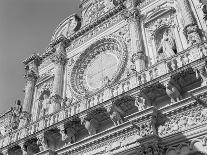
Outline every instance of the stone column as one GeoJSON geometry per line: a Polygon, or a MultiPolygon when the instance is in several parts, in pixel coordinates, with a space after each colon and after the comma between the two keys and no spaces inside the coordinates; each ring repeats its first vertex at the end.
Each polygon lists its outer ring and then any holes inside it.
{"type": "Polygon", "coordinates": [[[51,59],[55,66],[55,74],[53,86],[52,98],[54,103],[54,111],[60,109],[60,104],[62,97],[63,91],[64,73],[66,58],[66,54],[65,45],[62,41],[55,46],[56,47],[56,51],[51,59]]]}
{"type": "Polygon", "coordinates": [[[136,7],[130,13],[130,18],[129,16],[128,20],[130,23],[130,31],[132,39],[132,51],[134,54],[132,55],[132,59],[131,59],[133,63],[134,63],[136,67],[136,71],[138,72],[144,69],[145,69],[146,65],[145,63],[146,57],[144,51],[144,45],[143,38],[141,30],[140,14],[136,7]]]}
{"type": "Polygon", "coordinates": [[[24,99],[22,112],[20,120],[20,124],[19,127],[21,127],[27,124],[29,120],[31,114],[31,110],[33,101],[34,92],[35,88],[35,84],[38,77],[38,67],[40,63],[40,57],[38,55],[34,54],[34,55],[30,57],[31,58],[23,62],[25,65],[25,69],[26,73],[25,76],[26,82],[25,91],[25,95],[24,99]]]}
{"type": "Polygon", "coordinates": [[[177,0],[178,3],[180,7],[181,11],[184,21],[184,33],[187,39],[189,45],[191,45],[201,42],[201,38],[199,32],[198,33],[199,29],[192,11],[188,0],[177,0]]]}

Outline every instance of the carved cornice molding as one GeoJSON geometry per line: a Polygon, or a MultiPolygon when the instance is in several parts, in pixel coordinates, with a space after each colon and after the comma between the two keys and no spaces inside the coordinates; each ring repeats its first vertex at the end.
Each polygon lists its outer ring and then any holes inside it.
{"type": "Polygon", "coordinates": [[[40,63],[42,59],[39,54],[34,53],[33,55],[32,55],[28,58],[23,61],[24,65],[28,65],[30,62],[35,61],[35,62],[38,66],[39,64],[40,63]]]}

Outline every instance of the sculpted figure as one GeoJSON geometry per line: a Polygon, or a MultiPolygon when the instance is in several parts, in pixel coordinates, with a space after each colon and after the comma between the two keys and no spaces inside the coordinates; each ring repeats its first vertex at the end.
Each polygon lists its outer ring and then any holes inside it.
{"type": "Polygon", "coordinates": [[[66,136],[67,134],[65,141],[67,144],[71,144],[75,142],[76,141],[75,136],[75,129],[71,127],[67,128],[66,129],[66,136]]]}
{"type": "Polygon", "coordinates": [[[21,102],[22,101],[18,100],[16,102],[15,100],[15,105],[16,103],[15,107],[12,107],[11,110],[11,123],[10,121],[11,125],[11,128],[14,129],[18,128],[20,120],[20,116],[22,112],[22,107],[21,102]]]}
{"type": "Polygon", "coordinates": [[[201,86],[203,86],[207,85],[207,74],[206,67],[202,67],[200,70],[196,70],[196,78],[199,78],[200,77],[202,81],[201,86]]]}
{"type": "Polygon", "coordinates": [[[22,107],[21,102],[22,101],[19,100],[15,101],[15,103],[16,105],[14,109],[16,111],[14,111],[17,117],[19,117],[20,116],[22,112],[22,107]]]}
{"type": "Polygon", "coordinates": [[[178,89],[173,85],[171,84],[173,83],[169,82],[168,83],[166,87],[166,92],[169,97],[170,97],[171,101],[171,103],[180,101],[182,98],[182,97],[178,89]]]}
{"type": "Polygon", "coordinates": [[[43,97],[42,108],[42,112],[43,116],[48,114],[50,104],[51,104],[49,96],[46,94],[44,94],[43,97]]]}
{"type": "Polygon", "coordinates": [[[124,122],[123,117],[124,113],[121,108],[120,108],[113,104],[112,106],[107,108],[107,112],[109,113],[110,117],[114,124],[116,126],[124,122]]]}
{"type": "Polygon", "coordinates": [[[95,119],[92,119],[88,120],[85,118],[84,117],[81,121],[81,124],[85,126],[86,130],[87,129],[90,136],[96,134],[97,130],[97,123],[95,119]]]}
{"type": "Polygon", "coordinates": [[[161,41],[160,46],[158,49],[158,53],[161,54],[159,53],[163,53],[165,57],[170,57],[175,55],[176,53],[175,54],[176,50],[176,46],[175,41],[171,34],[169,30],[165,30],[163,34],[163,37],[161,41]]]}
{"type": "Polygon", "coordinates": [[[145,109],[145,105],[146,99],[143,98],[145,97],[139,96],[135,98],[135,105],[138,109],[139,112],[145,109]]]}

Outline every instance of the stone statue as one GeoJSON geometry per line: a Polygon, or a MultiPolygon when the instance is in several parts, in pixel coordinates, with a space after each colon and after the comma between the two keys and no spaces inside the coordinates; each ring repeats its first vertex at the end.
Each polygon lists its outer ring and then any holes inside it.
{"type": "Polygon", "coordinates": [[[123,123],[124,122],[123,117],[124,113],[121,108],[120,108],[113,104],[113,105],[107,108],[107,112],[109,113],[110,117],[114,124],[116,126],[123,123]]]}
{"type": "Polygon", "coordinates": [[[139,112],[145,109],[145,105],[146,99],[143,98],[145,97],[139,96],[135,98],[135,105],[138,109],[139,112]]]}
{"type": "Polygon", "coordinates": [[[75,142],[76,141],[75,134],[75,129],[71,127],[67,128],[66,129],[66,135],[67,135],[65,139],[66,144],[71,144],[75,142]]]}
{"type": "Polygon", "coordinates": [[[42,114],[43,116],[49,114],[49,108],[51,103],[50,100],[49,96],[46,94],[43,95],[42,109],[42,114]]]}
{"type": "Polygon", "coordinates": [[[69,36],[75,32],[76,31],[77,31],[78,24],[79,20],[78,22],[78,16],[77,15],[73,15],[69,20],[68,23],[69,21],[68,25],[68,29],[67,36],[69,36]]]}
{"type": "Polygon", "coordinates": [[[166,92],[167,94],[170,98],[172,103],[175,102],[177,102],[181,100],[182,98],[182,97],[178,89],[173,85],[171,85],[173,84],[169,81],[166,87],[166,92]]]}
{"type": "Polygon", "coordinates": [[[81,119],[81,124],[85,126],[86,130],[87,129],[90,136],[96,134],[97,130],[97,121],[95,119],[91,119],[89,120],[85,118],[81,119]]]}
{"type": "Polygon", "coordinates": [[[165,30],[163,34],[163,37],[161,41],[160,46],[158,49],[158,53],[161,54],[159,53],[163,53],[165,57],[170,57],[175,55],[176,53],[176,46],[175,41],[171,34],[169,30],[165,30]]]}
{"type": "Polygon", "coordinates": [[[13,129],[17,129],[19,125],[21,113],[22,113],[22,107],[21,102],[22,101],[19,100],[15,101],[15,107],[12,107],[11,110],[11,128],[13,129]]]}

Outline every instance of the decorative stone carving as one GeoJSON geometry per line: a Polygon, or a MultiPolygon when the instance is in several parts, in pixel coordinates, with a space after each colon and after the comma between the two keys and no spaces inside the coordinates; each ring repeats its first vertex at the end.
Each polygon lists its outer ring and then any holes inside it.
{"type": "Polygon", "coordinates": [[[76,140],[75,134],[76,132],[74,128],[72,127],[68,127],[65,129],[66,133],[67,137],[66,137],[65,141],[67,144],[71,144],[77,141],[76,140]]]}
{"type": "Polygon", "coordinates": [[[41,146],[40,147],[40,151],[46,151],[44,150],[48,149],[48,145],[46,140],[44,136],[45,136],[44,133],[40,135],[37,135],[37,140],[38,138],[37,145],[41,146]]]}
{"type": "Polygon", "coordinates": [[[96,120],[94,118],[90,119],[86,117],[82,117],[84,118],[81,118],[81,124],[85,126],[85,127],[88,131],[89,135],[91,136],[95,134],[96,134],[98,125],[96,120]]]}
{"type": "Polygon", "coordinates": [[[123,117],[125,113],[124,112],[123,110],[114,104],[112,102],[112,106],[111,104],[108,108],[107,106],[107,111],[109,115],[115,126],[117,126],[123,123],[124,121],[123,117]]]}
{"type": "Polygon", "coordinates": [[[48,95],[49,94],[44,94],[43,96],[42,107],[41,111],[43,117],[44,116],[50,113],[49,110],[50,112],[50,107],[51,101],[48,95]]]}
{"type": "Polygon", "coordinates": [[[136,96],[135,99],[135,105],[138,109],[139,112],[144,110],[145,109],[147,104],[146,103],[146,99],[144,97],[140,96],[136,96]]]}
{"type": "Polygon", "coordinates": [[[75,64],[70,74],[71,78],[70,84],[72,89],[73,92],[74,90],[74,94],[79,96],[80,97],[85,97],[85,93],[90,94],[92,94],[108,85],[109,84],[105,82],[106,77],[106,75],[111,82],[109,83],[111,84],[120,78],[120,76],[123,71],[124,67],[126,64],[126,58],[127,53],[125,45],[122,41],[117,38],[110,37],[108,38],[104,38],[94,43],[81,54],[75,64]],[[111,60],[113,61],[108,62],[106,61],[111,60]],[[104,61],[101,63],[100,65],[100,61],[104,61]],[[120,42],[124,44],[121,45],[120,42]],[[108,71],[111,70],[110,72],[108,71]]]}
{"type": "Polygon", "coordinates": [[[159,55],[161,53],[163,53],[165,57],[170,57],[175,55],[177,51],[176,52],[176,47],[174,38],[173,38],[171,33],[169,29],[166,29],[163,34],[162,40],[161,40],[159,48],[158,46],[158,51],[159,55]]]}
{"type": "Polygon", "coordinates": [[[207,83],[207,75],[206,64],[205,64],[201,66],[196,69],[196,78],[199,78],[197,79],[201,78],[202,81],[200,82],[202,82],[201,85],[201,86],[205,86],[207,83]]]}
{"type": "Polygon", "coordinates": [[[22,113],[22,107],[21,102],[22,101],[19,100],[15,101],[16,106],[12,108],[11,115],[11,129],[17,129],[19,125],[20,119],[20,117],[22,113]]]}
{"type": "Polygon", "coordinates": [[[181,100],[182,98],[181,94],[180,93],[180,92],[176,86],[174,86],[174,84],[169,80],[165,82],[166,92],[169,97],[170,97],[171,101],[171,103],[177,102],[181,100]]]}

